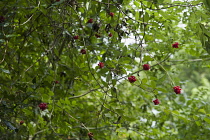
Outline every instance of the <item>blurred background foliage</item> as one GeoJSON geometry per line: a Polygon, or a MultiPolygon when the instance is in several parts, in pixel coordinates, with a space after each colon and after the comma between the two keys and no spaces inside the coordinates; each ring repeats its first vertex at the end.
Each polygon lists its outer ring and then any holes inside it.
{"type": "Polygon", "coordinates": [[[127,0],[8,0],[0,0],[0,6],[1,10],[0,15],[0,122],[0,139],[4,140],[8,139],[51,140],[55,139],[84,140],[108,140],[171,139],[208,139],[210,126],[209,87],[210,83],[209,68],[210,37],[209,30],[209,14],[210,4],[208,0],[141,0],[135,1],[127,0]],[[174,94],[173,86],[179,86],[183,89],[181,94],[174,94]],[[43,111],[39,109],[38,105],[43,102],[48,104],[48,108],[43,111]],[[148,72],[142,69],[142,64],[150,64],[151,68],[148,72]],[[127,78],[132,75],[138,80],[134,83],[129,83],[127,78]],[[158,97],[160,104],[155,106],[152,101],[158,97]],[[179,48],[171,47],[174,42],[179,42],[179,48]],[[102,61],[105,65],[102,69],[98,65],[102,61]],[[81,49],[85,49],[87,54],[81,54],[81,49]],[[89,132],[93,132],[93,137],[88,136],[89,132]],[[93,18],[92,24],[88,21],[93,18]],[[110,16],[111,11],[115,16],[110,16]],[[75,40],[75,36],[80,37],[75,40]],[[20,124],[21,120],[25,122],[20,124]]]}

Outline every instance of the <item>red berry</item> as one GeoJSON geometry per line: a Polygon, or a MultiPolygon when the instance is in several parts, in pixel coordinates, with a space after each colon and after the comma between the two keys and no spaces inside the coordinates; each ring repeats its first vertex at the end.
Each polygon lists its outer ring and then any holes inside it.
{"type": "Polygon", "coordinates": [[[56,0],[58,2],[61,0],[56,0]]]}
{"type": "Polygon", "coordinates": [[[144,64],[143,66],[143,70],[149,70],[150,69],[150,65],[148,64],[144,64]]]}
{"type": "Polygon", "coordinates": [[[55,81],[55,84],[58,84],[59,82],[60,81],[55,81]]]}
{"type": "Polygon", "coordinates": [[[158,99],[154,99],[156,100],[153,100],[154,105],[158,105],[160,103],[158,99]]]}
{"type": "Polygon", "coordinates": [[[178,42],[174,42],[176,43],[172,44],[172,47],[175,48],[180,48],[178,47],[179,43],[178,42]]]}
{"type": "Polygon", "coordinates": [[[99,34],[95,34],[95,37],[100,38],[101,36],[99,34]]]}
{"type": "Polygon", "coordinates": [[[25,121],[20,121],[20,125],[22,125],[24,122],[25,121]]]}
{"type": "Polygon", "coordinates": [[[93,137],[93,133],[91,132],[88,133],[89,138],[92,138],[93,137]]]}
{"type": "Polygon", "coordinates": [[[175,93],[177,94],[181,94],[181,90],[183,90],[179,87],[181,86],[176,86],[174,87],[173,88],[175,93]]]}
{"type": "Polygon", "coordinates": [[[113,36],[111,32],[108,36],[111,37],[113,36]]]}
{"type": "Polygon", "coordinates": [[[86,54],[86,50],[85,49],[81,49],[80,53],[82,54],[86,54]]]}
{"type": "Polygon", "coordinates": [[[39,107],[42,111],[46,109],[48,107],[46,103],[41,103],[40,102],[39,107]]]}
{"type": "Polygon", "coordinates": [[[79,39],[79,36],[74,36],[73,38],[75,39],[79,39]]]}
{"type": "Polygon", "coordinates": [[[87,23],[93,23],[93,19],[91,19],[93,18],[89,19],[87,23]]]}
{"type": "Polygon", "coordinates": [[[108,14],[112,17],[115,15],[113,14],[115,13],[111,12],[108,14]]]}
{"type": "Polygon", "coordinates": [[[136,81],[136,77],[135,76],[132,76],[128,77],[128,79],[130,83],[134,83],[136,81]]]}
{"type": "Polygon", "coordinates": [[[104,66],[104,63],[103,62],[99,62],[98,66],[101,68],[105,67],[104,66]]]}
{"type": "Polygon", "coordinates": [[[1,16],[0,17],[0,23],[4,22],[5,21],[5,17],[1,16]]]}

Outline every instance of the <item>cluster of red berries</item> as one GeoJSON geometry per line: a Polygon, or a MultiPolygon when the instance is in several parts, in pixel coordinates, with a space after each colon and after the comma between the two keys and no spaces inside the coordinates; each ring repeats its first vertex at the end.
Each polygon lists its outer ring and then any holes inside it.
{"type": "Polygon", "coordinates": [[[82,54],[86,54],[86,50],[85,49],[81,49],[80,53],[82,54]]]}
{"type": "Polygon", "coordinates": [[[24,122],[25,121],[20,121],[20,125],[22,125],[24,122]]]}
{"type": "Polygon", "coordinates": [[[150,65],[148,64],[144,64],[143,66],[143,70],[149,70],[150,69],[150,65]]]}
{"type": "Polygon", "coordinates": [[[75,40],[79,39],[79,36],[78,35],[73,37],[75,40]]]}
{"type": "Polygon", "coordinates": [[[153,100],[154,105],[157,105],[161,102],[157,99],[153,100]]]}
{"type": "Polygon", "coordinates": [[[113,14],[115,13],[111,12],[108,14],[112,17],[115,15],[113,14]]]}
{"type": "Polygon", "coordinates": [[[89,132],[88,135],[90,139],[91,140],[93,139],[93,133],[91,132],[89,132]]]}
{"type": "Polygon", "coordinates": [[[40,102],[39,107],[43,112],[46,108],[47,110],[47,106],[48,107],[46,103],[41,103],[40,102]]]}
{"type": "Polygon", "coordinates": [[[102,68],[104,67],[104,63],[103,62],[99,62],[98,65],[101,69],[102,68]]]}
{"type": "Polygon", "coordinates": [[[176,86],[174,87],[173,88],[175,93],[177,94],[181,94],[181,90],[180,86],[176,86]]]}
{"type": "Polygon", "coordinates": [[[110,34],[107,36],[112,37],[113,36],[112,33],[108,33],[110,34]]]}
{"type": "Polygon", "coordinates": [[[136,77],[135,76],[132,76],[128,77],[128,79],[130,83],[134,83],[136,81],[136,77]]]}
{"type": "Polygon", "coordinates": [[[93,23],[93,19],[91,19],[93,18],[89,19],[87,23],[93,23]]]}
{"type": "Polygon", "coordinates": [[[178,42],[174,42],[176,43],[172,44],[172,47],[175,48],[180,48],[178,47],[179,43],[178,42]]]}

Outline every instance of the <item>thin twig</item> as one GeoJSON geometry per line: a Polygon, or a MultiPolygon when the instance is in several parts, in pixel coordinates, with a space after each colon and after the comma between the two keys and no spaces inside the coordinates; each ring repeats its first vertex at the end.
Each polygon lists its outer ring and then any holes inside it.
{"type": "MultiPolygon", "coordinates": [[[[171,6],[161,8],[155,9],[150,8],[144,5],[144,6],[150,10],[161,10],[170,8],[175,7],[179,7],[177,6],[184,7],[189,7],[202,6],[203,4],[204,3],[200,3],[195,5],[190,4],[186,5],[174,4],[175,5],[171,4],[167,4],[171,6]]],[[[162,4],[161,3],[161,5],[162,5],[162,4]]]]}
{"type": "Polygon", "coordinates": [[[93,89],[83,94],[77,96],[71,97],[67,98],[69,99],[72,99],[79,98],[88,94],[101,88],[102,87],[94,89],[93,89]]]}

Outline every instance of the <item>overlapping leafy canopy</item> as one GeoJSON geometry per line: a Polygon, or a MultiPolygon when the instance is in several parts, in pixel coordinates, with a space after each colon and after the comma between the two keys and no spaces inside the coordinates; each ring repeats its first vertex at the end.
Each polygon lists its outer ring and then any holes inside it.
{"type": "MultiPolygon", "coordinates": [[[[184,66],[176,65],[185,62],[191,62],[202,61],[201,66],[209,66],[209,26],[209,2],[200,0],[189,1],[155,0],[142,0],[136,1],[124,0],[18,0],[0,0],[1,15],[0,24],[1,28],[0,37],[1,46],[0,51],[0,75],[1,79],[0,84],[0,130],[2,139],[70,139],[74,140],[97,139],[137,139],[181,139],[186,138],[205,139],[209,137],[210,122],[209,105],[208,100],[200,96],[196,98],[192,96],[186,84],[187,76],[179,77],[192,68],[186,69],[186,63],[184,66]],[[173,86],[181,86],[183,92],[178,95],[173,92],[173,86]],[[143,70],[142,64],[147,64],[151,66],[149,71],[143,70]],[[135,76],[136,81],[129,83],[128,76],[135,76]],[[159,106],[155,106],[152,101],[157,98],[160,102],[159,106]],[[47,109],[38,107],[40,103],[47,103],[47,109]],[[179,47],[171,47],[174,42],[179,42],[179,47]]],[[[200,91],[210,91],[205,89],[200,91]]]]}

